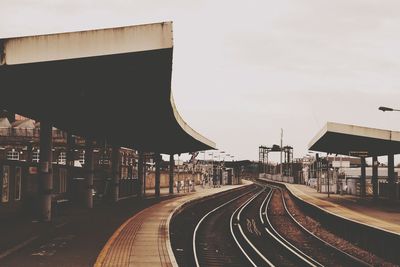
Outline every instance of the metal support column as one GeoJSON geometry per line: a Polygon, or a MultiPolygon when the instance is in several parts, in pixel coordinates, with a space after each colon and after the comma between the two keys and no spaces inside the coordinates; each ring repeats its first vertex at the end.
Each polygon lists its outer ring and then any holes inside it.
{"type": "Polygon", "coordinates": [[[219,176],[219,185],[222,186],[223,184],[223,172],[222,167],[219,162],[219,172],[218,170],[219,176]]]}
{"type": "Polygon", "coordinates": [[[51,220],[51,211],[53,183],[52,174],[52,125],[49,123],[41,121],[40,126],[40,168],[39,172],[40,174],[39,178],[40,198],[40,220],[47,222],[51,220]]]}
{"type": "Polygon", "coordinates": [[[160,154],[158,153],[156,153],[155,156],[155,197],[160,197],[160,175],[161,161],[162,159],[160,154]]]}
{"type": "Polygon", "coordinates": [[[70,133],[68,133],[67,136],[67,141],[66,158],[67,178],[67,193],[70,199],[72,200],[73,195],[72,188],[73,170],[75,157],[74,156],[75,137],[70,133]]]}
{"type": "Polygon", "coordinates": [[[365,157],[361,157],[361,168],[360,185],[360,195],[363,199],[366,195],[366,162],[365,157]]]}
{"type": "Polygon", "coordinates": [[[143,191],[143,195],[145,198],[146,194],[146,183],[147,167],[147,159],[145,154],[143,154],[143,189],[142,193],[143,191]]]}
{"type": "Polygon", "coordinates": [[[373,156],[372,161],[372,184],[373,194],[373,198],[376,199],[378,198],[378,163],[379,165],[377,156],[373,156]]]}
{"type": "Polygon", "coordinates": [[[172,154],[170,154],[169,175],[169,193],[171,194],[175,193],[173,192],[174,178],[174,155],[172,154]]]}
{"type": "Polygon", "coordinates": [[[143,187],[143,152],[139,151],[138,154],[138,182],[137,195],[140,199],[142,197],[143,187]]]}
{"type": "Polygon", "coordinates": [[[395,181],[394,162],[394,155],[395,154],[392,153],[388,154],[388,187],[389,199],[394,200],[395,198],[395,181]]]}
{"type": "Polygon", "coordinates": [[[113,191],[112,189],[113,197],[113,201],[116,202],[119,200],[119,190],[120,170],[120,164],[119,147],[113,146],[112,149],[112,175],[113,183],[112,181],[113,191]]]}
{"type": "Polygon", "coordinates": [[[86,182],[87,187],[86,192],[86,206],[89,208],[93,208],[93,191],[94,171],[94,167],[93,146],[93,141],[89,139],[87,139],[85,143],[85,162],[86,182]]]}

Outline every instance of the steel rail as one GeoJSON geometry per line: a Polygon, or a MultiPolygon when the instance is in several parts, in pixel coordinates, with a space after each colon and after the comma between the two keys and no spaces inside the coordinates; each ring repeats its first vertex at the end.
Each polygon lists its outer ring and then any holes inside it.
{"type": "Polygon", "coordinates": [[[262,220],[263,223],[265,227],[264,228],[269,235],[273,238],[280,244],[288,251],[292,253],[292,255],[293,255],[302,262],[310,266],[320,267],[324,266],[324,265],[315,260],[289,242],[289,241],[279,234],[272,224],[268,216],[268,208],[272,198],[274,188],[270,187],[271,189],[271,193],[267,196],[266,200],[267,199],[266,203],[264,203],[265,207],[264,213],[262,212],[263,206],[260,207],[260,215],[261,219],[263,214],[264,215],[266,220],[262,220]]]}
{"type": "Polygon", "coordinates": [[[257,267],[257,265],[251,258],[242,246],[236,236],[233,229],[233,224],[234,226],[233,219],[236,213],[237,226],[241,234],[244,239],[248,244],[260,257],[268,266],[274,267],[274,266],[271,261],[266,258],[256,247],[247,237],[243,231],[240,225],[240,216],[242,211],[255,199],[262,193],[265,191],[266,187],[265,185],[264,187],[260,192],[240,206],[235,211],[232,215],[230,221],[231,233],[235,241],[239,248],[253,266],[257,267]]]}
{"type": "Polygon", "coordinates": [[[205,219],[210,215],[216,211],[220,209],[238,199],[257,190],[258,189],[255,189],[248,192],[242,194],[215,208],[203,216],[201,220],[197,224],[193,234],[193,250],[196,267],[200,267],[197,251],[196,244],[196,240],[197,232],[200,226],[205,219]]]}
{"type": "Polygon", "coordinates": [[[344,251],[333,245],[322,239],[310,231],[299,222],[294,217],[290,212],[287,206],[284,196],[282,188],[278,187],[279,186],[267,185],[271,188],[274,188],[278,190],[280,190],[282,199],[282,201],[284,205],[285,210],[292,220],[306,233],[310,235],[314,238],[321,242],[326,246],[334,250],[345,257],[347,257],[359,264],[365,266],[373,266],[352,255],[344,251]]]}

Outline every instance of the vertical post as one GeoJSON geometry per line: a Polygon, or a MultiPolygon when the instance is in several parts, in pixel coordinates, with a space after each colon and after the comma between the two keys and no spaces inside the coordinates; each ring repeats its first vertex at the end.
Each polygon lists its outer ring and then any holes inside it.
{"type": "Polygon", "coordinates": [[[53,189],[52,168],[52,124],[42,121],[40,127],[40,175],[39,179],[40,197],[40,217],[42,221],[49,222],[51,219],[52,190],[53,189]]]}
{"type": "Polygon", "coordinates": [[[365,157],[361,157],[361,169],[360,186],[360,195],[361,197],[365,197],[366,195],[366,162],[365,157]]]}
{"type": "Polygon", "coordinates": [[[85,150],[86,148],[85,155],[85,161],[86,181],[87,188],[86,191],[86,206],[89,208],[93,208],[93,191],[94,171],[94,167],[93,146],[93,141],[89,139],[86,139],[85,144],[85,150]]]}
{"type": "Polygon", "coordinates": [[[212,186],[215,187],[216,181],[216,168],[214,162],[214,152],[212,152],[212,186]]]}
{"type": "Polygon", "coordinates": [[[282,163],[282,155],[283,149],[282,151],[283,141],[283,130],[281,127],[281,133],[280,148],[280,174],[282,177],[282,170],[283,172],[282,166],[283,168],[282,163]]]}
{"type": "Polygon", "coordinates": [[[27,146],[27,159],[26,159],[28,163],[31,163],[32,162],[33,154],[33,143],[31,142],[29,142],[27,146]]]}
{"type": "Polygon", "coordinates": [[[317,178],[317,191],[320,192],[321,192],[321,188],[322,172],[322,163],[320,160],[317,164],[318,175],[317,178]]]}
{"type": "Polygon", "coordinates": [[[264,146],[263,151],[263,168],[264,166],[263,171],[264,175],[266,172],[266,166],[265,162],[266,154],[266,149],[264,146]]]}
{"type": "MultiPolygon", "coordinates": [[[[340,192],[342,195],[343,189],[343,184],[342,180],[339,181],[339,175],[337,178],[337,182],[341,182],[340,183],[340,192]]],[[[339,167],[338,171],[342,171],[342,154],[340,157],[340,169],[339,167]]]]}
{"type": "Polygon", "coordinates": [[[263,151],[261,145],[259,148],[259,167],[258,165],[259,169],[259,173],[260,175],[263,171],[263,151]]]}
{"type": "MultiPolygon", "coordinates": [[[[294,179],[294,172],[293,174],[294,169],[293,162],[293,158],[294,152],[292,147],[290,150],[290,176],[293,176],[294,179]]],[[[298,183],[297,181],[296,183],[298,183]]]]}
{"type": "Polygon", "coordinates": [[[68,133],[67,136],[67,143],[66,158],[67,178],[67,192],[70,199],[72,199],[73,194],[72,189],[72,185],[73,173],[72,175],[74,164],[74,150],[75,140],[74,136],[70,133],[68,133]]]}
{"type": "Polygon", "coordinates": [[[217,171],[218,179],[217,177],[218,185],[219,186],[223,185],[222,184],[222,171],[220,163],[220,157],[218,163],[217,167],[217,171]]]}
{"type": "Polygon", "coordinates": [[[378,198],[378,160],[377,156],[373,156],[372,161],[372,180],[373,194],[373,198],[376,199],[378,198]]]}
{"type": "Polygon", "coordinates": [[[389,199],[394,200],[395,198],[395,189],[394,164],[394,155],[395,154],[392,153],[388,154],[388,187],[389,199]]]}
{"type": "Polygon", "coordinates": [[[169,193],[171,194],[175,193],[173,192],[174,176],[174,155],[172,154],[170,154],[169,175],[169,193]]]}
{"type": "Polygon", "coordinates": [[[112,174],[113,184],[112,182],[113,189],[112,194],[113,192],[113,201],[116,202],[119,200],[119,191],[120,167],[119,147],[115,146],[113,146],[112,149],[112,174]]]}
{"type": "Polygon", "coordinates": [[[155,196],[156,198],[160,197],[160,175],[161,155],[158,153],[156,153],[155,156],[155,196]]]}
{"type": "Polygon", "coordinates": [[[139,154],[138,161],[138,182],[137,195],[140,199],[142,197],[143,187],[143,153],[144,152],[140,151],[137,153],[139,154]]]}
{"type": "Polygon", "coordinates": [[[143,154],[143,173],[142,171],[143,179],[143,195],[145,198],[146,194],[146,173],[147,169],[146,162],[146,156],[147,155],[143,154]]]}
{"type": "Polygon", "coordinates": [[[327,153],[326,167],[327,173],[327,183],[328,189],[327,187],[328,193],[328,199],[330,196],[330,183],[329,168],[329,156],[328,158],[329,153],[327,153]]]}

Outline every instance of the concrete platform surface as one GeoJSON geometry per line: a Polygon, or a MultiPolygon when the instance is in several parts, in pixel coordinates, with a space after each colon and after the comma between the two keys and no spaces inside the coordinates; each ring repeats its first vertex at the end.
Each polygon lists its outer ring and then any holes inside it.
{"type": "Polygon", "coordinates": [[[142,211],[126,221],[111,237],[103,248],[98,257],[94,266],[96,267],[113,266],[150,266],[154,267],[159,266],[177,266],[170,244],[169,235],[169,221],[174,211],[185,203],[221,192],[233,189],[251,183],[244,180],[243,185],[229,186],[225,186],[218,188],[203,188],[200,186],[196,186],[196,192],[190,193],[180,197],[163,201],[142,211]]]}
{"type": "Polygon", "coordinates": [[[319,193],[313,188],[304,185],[284,183],[288,189],[297,197],[307,202],[315,205],[331,213],[351,220],[400,235],[400,201],[391,202],[386,199],[382,199],[374,200],[370,197],[362,198],[352,195],[348,195],[330,194],[329,199],[326,193],[319,193]]]}
{"type": "Polygon", "coordinates": [[[185,193],[169,195],[168,188],[161,188],[161,198],[154,198],[154,189],[147,191],[146,197],[139,199],[135,197],[125,198],[115,203],[104,201],[96,201],[93,209],[88,209],[78,203],[66,205],[56,210],[50,223],[42,223],[28,216],[19,217],[11,216],[0,220],[0,266],[14,267],[27,266],[56,266],[61,267],[92,266],[96,261],[98,255],[112,234],[127,220],[144,209],[167,199],[178,198],[185,193]]]}

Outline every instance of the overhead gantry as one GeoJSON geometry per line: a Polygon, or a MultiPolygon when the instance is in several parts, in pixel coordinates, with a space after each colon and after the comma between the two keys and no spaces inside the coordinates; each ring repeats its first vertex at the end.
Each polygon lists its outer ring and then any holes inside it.
{"type": "MultiPolygon", "coordinates": [[[[152,24],[114,28],[0,39],[0,81],[2,96],[0,100],[0,107],[19,114],[41,121],[41,143],[40,164],[42,200],[42,217],[46,220],[50,220],[51,208],[51,154],[44,151],[51,151],[51,130],[53,126],[70,134],[85,137],[87,141],[87,154],[93,153],[93,140],[105,140],[115,148],[122,146],[139,150],[139,173],[143,174],[143,152],[153,152],[156,156],[156,168],[160,168],[160,153],[170,154],[171,166],[174,154],[202,150],[215,149],[215,143],[196,132],[185,123],[176,109],[171,91],[171,84],[173,49],[172,21],[152,24]]],[[[114,199],[118,200],[118,153],[113,153],[114,199]]],[[[91,206],[91,189],[93,184],[93,157],[88,157],[88,206],[91,206]]],[[[157,186],[155,194],[160,194],[157,186]]]]}

